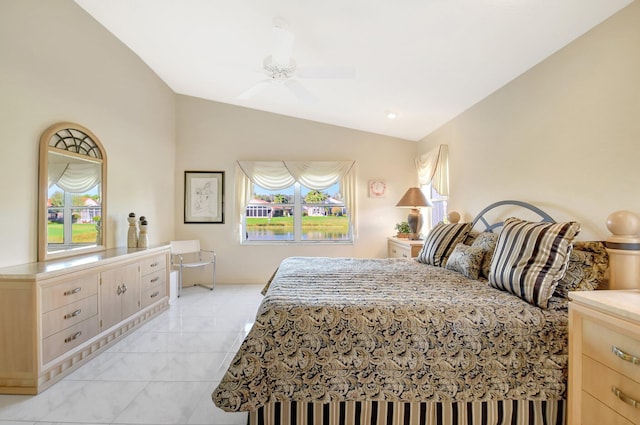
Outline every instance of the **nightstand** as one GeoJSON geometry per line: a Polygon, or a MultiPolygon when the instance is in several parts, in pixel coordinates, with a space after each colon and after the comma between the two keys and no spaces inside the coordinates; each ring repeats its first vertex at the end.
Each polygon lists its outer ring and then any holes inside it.
{"type": "Polygon", "coordinates": [[[640,290],[603,290],[597,291],[571,292],[569,308],[569,380],[568,384],[569,424],[577,425],[622,424],[640,424],[640,290]]]}
{"type": "Polygon", "coordinates": [[[387,237],[388,254],[388,258],[410,258],[417,257],[424,243],[424,240],[411,240],[402,238],[392,237],[387,237]]]}

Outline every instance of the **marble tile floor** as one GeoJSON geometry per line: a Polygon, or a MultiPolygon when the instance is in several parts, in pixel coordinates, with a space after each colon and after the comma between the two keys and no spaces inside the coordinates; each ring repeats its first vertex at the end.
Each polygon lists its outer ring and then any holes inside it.
{"type": "Polygon", "coordinates": [[[211,394],[250,328],[262,297],[260,291],[264,285],[218,285],[214,291],[198,287],[185,287],[179,299],[171,303],[170,309],[142,326],[62,380],[36,396],[0,395],[0,425],[131,424],[204,424],[229,425],[246,424],[247,413],[228,413],[216,408],[211,399],[211,394]]]}

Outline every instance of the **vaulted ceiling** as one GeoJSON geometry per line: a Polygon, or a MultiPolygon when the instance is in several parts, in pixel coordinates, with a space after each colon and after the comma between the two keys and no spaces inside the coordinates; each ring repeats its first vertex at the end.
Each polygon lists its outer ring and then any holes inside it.
{"type": "Polygon", "coordinates": [[[316,0],[76,0],[76,2],[134,52],[176,93],[412,140],[419,140],[629,4],[632,0],[316,0]],[[264,65],[271,66],[269,75],[265,72],[264,65]],[[386,117],[391,111],[397,116],[393,119],[386,117]]]}

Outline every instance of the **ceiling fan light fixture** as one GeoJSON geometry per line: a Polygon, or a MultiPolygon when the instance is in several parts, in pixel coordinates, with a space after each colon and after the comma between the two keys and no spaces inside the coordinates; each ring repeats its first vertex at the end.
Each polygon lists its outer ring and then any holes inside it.
{"type": "Polygon", "coordinates": [[[272,56],[268,56],[263,60],[263,65],[266,75],[272,79],[278,81],[282,81],[287,80],[293,77],[295,73],[296,67],[296,63],[290,58],[288,65],[284,66],[274,63],[272,56]]]}
{"type": "Polygon", "coordinates": [[[386,111],[386,117],[391,120],[392,120],[398,117],[399,116],[396,112],[390,111],[386,111]]]}

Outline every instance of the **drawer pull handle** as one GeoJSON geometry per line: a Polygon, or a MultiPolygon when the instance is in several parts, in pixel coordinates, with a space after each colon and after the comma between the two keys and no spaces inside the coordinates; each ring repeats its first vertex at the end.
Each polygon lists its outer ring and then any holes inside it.
{"type": "Polygon", "coordinates": [[[155,267],[159,265],[159,264],[157,261],[151,264],[150,263],[150,267],[155,267]]]}
{"type": "Polygon", "coordinates": [[[153,298],[159,295],[159,291],[157,291],[153,293],[150,296],[150,298],[153,298]]]}
{"type": "Polygon", "coordinates": [[[156,277],[152,279],[151,278],[150,283],[154,283],[159,280],[159,277],[156,277]]]}
{"type": "Polygon", "coordinates": [[[612,346],[612,350],[615,355],[621,359],[636,365],[640,365],[640,358],[626,353],[615,346],[612,346]]]}
{"type": "Polygon", "coordinates": [[[81,287],[77,287],[71,290],[67,291],[64,292],[64,296],[67,296],[75,294],[80,292],[82,288],[81,287]]]}
{"type": "Polygon", "coordinates": [[[77,316],[81,314],[81,309],[78,309],[73,312],[65,315],[64,314],[64,319],[69,319],[77,316]]]}
{"type": "Polygon", "coordinates": [[[68,343],[76,339],[82,335],[82,333],[80,330],[73,335],[69,337],[65,338],[64,342],[67,343],[68,343]]]}
{"type": "Polygon", "coordinates": [[[625,403],[630,405],[636,408],[640,408],[640,401],[638,401],[626,395],[616,387],[614,386],[613,385],[611,389],[615,396],[625,403]]]}

